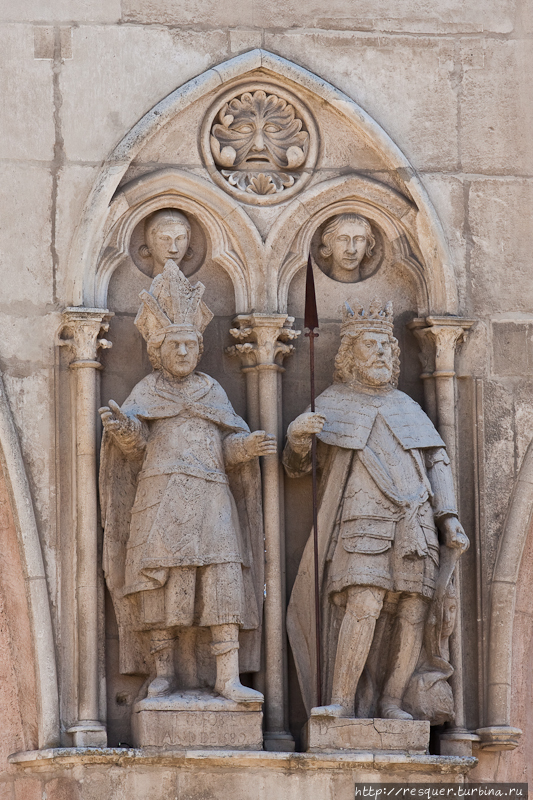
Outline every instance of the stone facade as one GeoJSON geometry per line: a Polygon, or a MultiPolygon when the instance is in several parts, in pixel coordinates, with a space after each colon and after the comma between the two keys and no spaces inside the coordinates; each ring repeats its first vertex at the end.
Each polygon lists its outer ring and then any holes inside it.
{"type": "MultiPolygon", "coordinates": [[[[533,507],[533,289],[529,277],[533,148],[530,137],[533,15],[530,0],[459,0],[332,2],[121,0],[7,0],[0,9],[4,111],[0,119],[1,276],[0,519],[4,545],[0,562],[0,693],[4,727],[0,750],[1,800],[207,797],[250,796],[348,797],[361,780],[532,781],[533,718],[531,710],[533,507]],[[396,733],[391,719],[393,745],[345,745],[326,738],[326,724],[308,717],[285,630],[285,614],[312,523],[311,478],[282,475],[281,455],[288,426],[309,406],[309,343],[304,334],[305,264],[312,253],[320,326],[315,355],[317,396],[332,383],[344,301],[392,300],[401,355],[399,389],[422,406],[441,437],[451,461],[459,517],[471,544],[454,573],[455,629],[439,646],[449,659],[455,719],[431,735],[430,754],[420,753],[421,717],[409,733],[396,733]],[[145,218],[170,207],[190,220],[190,249],[180,263],[188,280],[205,285],[204,301],[215,316],[204,332],[201,370],[226,392],[232,412],[279,447],[253,453],[263,460],[255,488],[263,512],[253,530],[264,535],[265,562],[255,584],[265,606],[257,627],[261,660],[240,677],[256,698],[249,710],[147,710],[158,753],[136,748],[132,724],[149,670],[121,670],[121,629],[102,565],[103,528],[98,488],[101,430],[97,409],[113,400],[120,406],[153,367],[134,318],[158,268],[145,240],[145,218]],[[153,715],[204,714],[187,727],[210,752],[167,739],[153,715]],[[352,254],[330,244],[341,226],[352,254]],[[239,712],[248,715],[249,740],[239,740],[239,712]],[[250,744],[241,752],[232,749],[232,738],[250,744]],[[218,724],[215,714],[234,714],[218,724]]],[[[205,658],[204,687],[215,687],[214,663],[205,658]]],[[[201,626],[197,653],[208,650],[207,628],[201,626]]],[[[424,649],[415,670],[424,672],[424,649]]]]}

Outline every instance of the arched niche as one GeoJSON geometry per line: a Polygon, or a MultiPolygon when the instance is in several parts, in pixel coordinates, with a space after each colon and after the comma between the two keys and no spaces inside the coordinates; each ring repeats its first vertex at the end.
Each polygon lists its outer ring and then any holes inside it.
{"type": "MultiPolygon", "coordinates": [[[[266,242],[267,247],[271,248],[272,262],[280,263],[278,282],[278,305],[281,310],[286,310],[290,284],[297,273],[305,266],[315,232],[325,221],[339,214],[352,213],[362,215],[381,232],[387,251],[383,257],[390,269],[404,269],[408,272],[416,295],[416,311],[419,316],[427,315],[431,307],[438,306],[443,299],[431,273],[427,272],[424,258],[416,239],[416,210],[406,198],[385,185],[361,176],[345,176],[317,184],[309,191],[302,194],[297,203],[292,203],[277,220],[266,242]]],[[[347,291],[349,283],[343,286],[347,291]]]]}
{"type": "Polygon", "coordinates": [[[124,260],[130,258],[130,244],[133,232],[142,220],[155,211],[164,208],[176,208],[195,218],[203,230],[208,242],[209,258],[224,269],[231,279],[235,293],[236,313],[245,313],[264,280],[262,273],[262,243],[256,229],[237,203],[217,188],[201,178],[179,169],[164,169],[140,177],[122,188],[111,203],[107,225],[108,233],[104,243],[104,251],[97,270],[94,283],[95,301],[99,307],[106,307],[109,285],[112,275],[124,260]],[[253,273],[245,269],[246,260],[250,260],[257,266],[253,273]]]}
{"type": "MultiPolygon", "coordinates": [[[[231,282],[234,298],[230,313],[285,314],[289,308],[290,285],[301,272],[315,228],[333,214],[352,209],[372,219],[388,243],[398,286],[407,287],[404,305],[410,316],[458,314],[458,303],[454,270],[441,224],[417,174],[387,134],[354,101],[307,70],[262,50],[254,50],[208,70],[162,100],[131,130],[104,163],[86,206],[71,249],[67,273],[67,302],[75,306],[107,308],[112,296],[115,314],[109,335],[114,347],[102,354],[101,402],[122,401],[133,385],[149,368],[142,343],[133,326],[134,304],[125,309],[113,285],[131,257],[130,247],[135,230],[147,215],[158,208],[175,207],[195,218],[205,234],[210,260],[231,282]],[[286,88],[313,109],[320,134],[317,164],[303,191],[268,207],[244,206],[211,180],[209,171],[202,162],[198,133],[206,113],[228,89],[261,79],[286,88]],[[188,147],[187,160],[179,156],[188,147]],[[374,175],[374,180],[362,176],[364,172],[374,175]]],[[[230,319],[217,329],[212,323],[208,330],[217,340],[216,348],[206,344],[206,356],[199,366],[221,382],[239,414],[244,412],[244,388],[238,361],[224,357],[230,319]]],[[[284,396],[302,402],[308,387],[298,349],[290,361],[294,385],[284,385],[284,396]]],[[[295,563],[310,526],[304,512],[289,560],[295,563]]],[[[116,711],[111,704],[121,686],[114,666],[108,662],[109,715],[116,711]]],[[[332,346],[339,329],[339,316],[320,336],[332,346]]],[[[409,368],[418,371],[417,359],[408,357],[409,368]]],[[[284,411],[292,413],[291,402],[285,402],[284,411]]],[[[114,634],[110,629],[109,653],[114,634]]]]}
{"type": "Polygon", "coordinates": [[[7,623],[8,631],[3,625],[3,646],[8,636],[12,650],[3,660],[4,670],[9,670],[10,663],[12,675],[2,674],[3,692],[9,692],[9,682],[17,696],[20,719],[13,719],[13,707],[5,709],[5,742],[13,736],[20,749],[47,748],[58,746],[60,739],[59,699],[56,660],[49,595],[42,551],[30,490],[17,432],[2,379],[0,375],[0,527],[2,531],[2,562],[0,573],[2,584],[2,622],[7,623]]]}

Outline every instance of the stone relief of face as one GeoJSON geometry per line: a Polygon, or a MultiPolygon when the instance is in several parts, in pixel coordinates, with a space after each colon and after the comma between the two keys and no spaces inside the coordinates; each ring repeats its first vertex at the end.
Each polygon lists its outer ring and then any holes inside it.
{"type": "Polygon", "coordinates": [[[378,387],[384,386],[390,383],[393,372],[393,360],[392,345],[388,334],[379,332],[365,331],[354,339],[352,343],[352,350],[355,375],[360,382],[369,386],[378,387]]]}
{"type": "Polygon", "coordinates": [[[334,218],[323,231],[320,251],[323,258],[331,260],[332,278],[344,273],[353,273],[355,278],[365,254],[369,257],[375,244],[375,239],[372,233],[370,225],[364,217],[354,214],[342,214],[334,218]]]}
{"type": "Polygon", "coordinates": [[[247,92],[225,105],[218,117],[220,122],[212,126],[211,137],[211,147],[214,159],[221,166],[237,169],[294,169],[300,167],[305,161],[309,135],[306,131],[302,131],[302,121],[297,118],[294,107],[281,98],[260,89],[253,93],[247,92]]]}
{"type": "Polygon", "coordinates": [[[190,226],[186,217],[178,211],[169,209],[156,212],[148,218],[145,224],[145,244],[141,249],[141,254],[145,257],[151,256],[153,263],[152,275],[155,276],[163,272],[164,266],[167,260],[171,259],[179,266],[189,248],[190,236],[190,226]]]}
{"type": "Polygon", "coordinates": [[[457,612],[457,602],[455,594],[446,593],[443,605],[443,622],[441,632],[441,638],[446,638],[450,636],[455,627],[457,612]]]}
{"type": "Polygon", "coordinates": [[[196,367],[199,360],[200,352],[200,348],[198,336],[194,330],[184,330],[182,331],[172,331],[166,335],[160,349],[160,359],[162,367],[175,378],[183,379],[193,372],[196,367]]]}

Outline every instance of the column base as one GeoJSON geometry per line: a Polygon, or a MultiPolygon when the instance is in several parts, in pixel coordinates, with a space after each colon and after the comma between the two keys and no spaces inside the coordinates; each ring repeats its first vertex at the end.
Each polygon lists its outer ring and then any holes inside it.
{"type": "Polygon", "coordinates": [[[314,714],[312,710],[311,716],[303,729],[303,741],[306,752],[326,753],[341,752],[356,752],[371,751],[400,752],[412,754],[425,754],[429,748],[430,726],[429,721],[411,720],[343,718],[314,714]]]}
{"type": "Polygon", "coordinates": [[[472,757],[472,748],[480,739],[479,735],[465,731],[450,731],[440,735],[440,754],[445,756],[472,757]]]}
{"type": "Polygon", "coordinates": [[[217,695],[196,691],[185,691],[164,697],[147,698],[134,705],[132,716],[132,730],[134,745],[139,747],[190,749],[262,750],[262,702],[246,703],[238,703],[217,695]]]}
{"type": "Polygon", "coordinates": [[[480,740],[478,746],[481,749],[490,751],[507,750],[514,750],[518,745],[522,733],[521,729],[505,725],[499,726],[492,726],[481,728],[476,731],[480,740]]]}
{"type": "Polygon", "coordinates": [[[81,720],[66,731],[73,736],[73,747],[88,747],[103,748],[107,747],[107,736],[106,727],[98,721],[86,720],[81,720]]]}
{"type": "Polygon", "coordinates": [[[287,732],[265,732],[263,742],[264,750],[272,752],[295,752],[295,742],[293,736],[287,732]]]}

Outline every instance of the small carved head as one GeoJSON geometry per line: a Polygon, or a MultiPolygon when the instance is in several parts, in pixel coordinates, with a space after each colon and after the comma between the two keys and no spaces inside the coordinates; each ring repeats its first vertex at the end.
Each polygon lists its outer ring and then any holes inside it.
{"type": "Polygon", "coordinates": [[[449,637],[452,633],[455,627],[457,614],[457,598],[455,584],[453,578],[448,585],[444,598],[443,605],[443,617],[441,633],[441,638],[444,639],[449,637]]]}
{"type": "Polygon", "coordinates": [[[335,216],[323,231],[321,241],[320,252],[323,258],[332,260],[333,269],[352,272],[357,271],[365,255],[369,258],[375,245],[375,239],[370,224],[366,218],[354,213],[346,213],[335,216]]]}
{"type": "Polygon", "coordinates": [[[184,258],[190,257],[191,251],[189,247],[191,232],[191,226],[186,216],[176,209],[167,208],[158,210],[147,217],[145,221],[145,243],[141,247],[139,251],[143,258],[153,258],[153,276],[161,274],[168,259],[173,260],[178,266],[184,258]]]}
{"type": "Polygon", "coordinates": [[[246,92],[226,104],[219,114],[219,123],[213,125],[211,133],[211,146],[214,159],[220,166],[235,169],[246,167],[265,169],[295,169],[301,167],[305,160],[308,146],[309,133],[302,131],[302,121],[296,117],[295,109],[290,103],[273,94],[268,94],[263,90],[258,90],[253,93],[246,92]]]}

